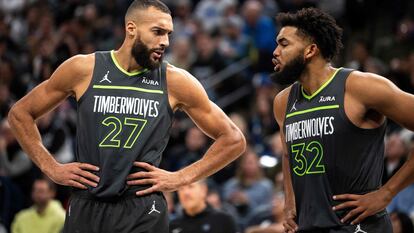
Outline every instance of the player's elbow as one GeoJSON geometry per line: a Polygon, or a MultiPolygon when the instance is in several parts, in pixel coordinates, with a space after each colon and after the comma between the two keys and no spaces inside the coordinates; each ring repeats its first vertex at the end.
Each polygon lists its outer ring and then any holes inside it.
{"type": "Polygon", "coordinates": [[[19,104],[14,104],[12,108],[10,110],[8,114],[8,115],[7,119],[10,126],[13,129],[20,124],[22,124],[22,119],[23,111],[19,104]]]}
{"type": "Polygon", "coordinates": [[[233,129],[232,127],[231,140],[231,145],[233,145],[234,149],[234,153],[236,156],[236,158],[240,156],[246,149],[246,140],[243,134],[238,128],[234,127],[233,129]]]}

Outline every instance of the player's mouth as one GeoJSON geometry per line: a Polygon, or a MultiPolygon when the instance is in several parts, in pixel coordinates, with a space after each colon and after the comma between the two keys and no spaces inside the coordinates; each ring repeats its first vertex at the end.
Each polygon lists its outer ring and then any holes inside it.
{"type": "Polygon", "coordinates": [[[164,51],[158,50],[154,50],[152,54],[153,54],[153,55],[156,60],[160,60],[164,53],[164,51]]]}
{"type": "Polygon", "coordinates": [[[272,62],[274,65],[274,71],[278,72],[279,70],[280,72],[281,65],[279,60],[275,58],[274,59],[273,57],[272,62]]]}

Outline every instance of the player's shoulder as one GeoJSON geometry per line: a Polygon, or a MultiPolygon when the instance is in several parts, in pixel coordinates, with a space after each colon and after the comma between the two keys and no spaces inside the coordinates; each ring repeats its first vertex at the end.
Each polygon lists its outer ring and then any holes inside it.
{"type": "Polygon", "coordinates": [[[286,108],[286,107],[288,100],[293,84],[289,86],[280,91],[275,97],[274,99],[274,103],[273,103],[275,108],[286,108]]]}
{"type": "Polygon", "coordinates": [[[201,89],[204,89],[199,81],[192,75],[187,71],[185,69],[179,68],[173,65],[169,64],[167,64],[166,71],[168,87],[170,93],[172,93],[179,92],[175,94],[184,94],[187,96],[191,96],[191,94],[195,94],[197,92],[201,91],[201,89]]]}
{"type": "Polygon", "coordinates": [[[280,91],[275,97],[274,100],[277,101],[287,101],[291,91],[293,84],[289,86],[280,91]]]}
{"type": "Polygon", "coordinates": [[[378,94],[378,91],[383,88],[388,88],[392,86],[392,82],[388,79],[382,76],[372,73],[366,72],[362,72],[357,70],[353,70],[349,75],[346,84],[346,91],[352,93],[354,93],[360,95],[368,94],[373,93],[378,94]]]}
{"type": "Polygon", "coordinates": [[[195,77],[190,74],[187,70],[177,67],[171,64],[167,63],[166,70],[168,81],[176,82],[180,83],[191,82],[197,81],[195,77]]]}
{"type": "Polygon", "coordinates": [[[89,74],[93,71],[95,63],[95,55],[96,54],[92,53],[90,54],[79,54],[72,57],[67,60],[62,64],[66,66],[64,67],[72,72],[74,72],[78,74],[89,74]]]}

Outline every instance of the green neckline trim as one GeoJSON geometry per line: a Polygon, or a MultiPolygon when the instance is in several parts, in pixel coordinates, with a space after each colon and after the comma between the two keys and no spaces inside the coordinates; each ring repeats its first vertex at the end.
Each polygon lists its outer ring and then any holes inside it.
{"type": "Polygon", "coordinates": [[[143,73],[147,71],[149,70],[145,68],[146,69],[139,70],[135,72],[129,72],[123,69],[119,64],[116,59],[114,55],[114,50],[111,50],[111,56],[112,60],[118,69],[125,74],[129,76],[135,76],[143,73]]]}
{"type": "Polygon", "coordinates": [[[338,72],[338,71],[342,69],[342,67],[340,68],[338,68],[328,80],[315,92],[311,95],[310,96],[306,94],[303,88],[303,86],[301,86],[301,90],[302,94],[306,99],[310,100],[319,94],[334,78],[338,72]]]}
{"type": "Polygon", "coordinates": [[[125,90],[129,90],[142,92],[149,93],[162,94],[165,93],[161,90],[156,90],[141,88],[129,86],[121,86],[103,85],[93,85],[93,88],[96,89],[110,89],[125,90]]]}
{"type": "Polygon", "coordinates": [[[323,110],[334,109],[339,108],[339,105],[326,105],[328,106],[324,106],[312,108],[295,112],[291,113],[286,115],[286,119],[287,118],[294,116],[303,114],[311,112],[323,110]]]}

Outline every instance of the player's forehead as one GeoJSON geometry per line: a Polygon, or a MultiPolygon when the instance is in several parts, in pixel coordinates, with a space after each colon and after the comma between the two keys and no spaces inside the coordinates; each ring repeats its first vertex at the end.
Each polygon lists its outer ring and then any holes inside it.
{"type": "Polygon", "coordinates": [[[279,32],[276,39],[278,42],[285,39],[286,40],[292,41],[293,40],[299,40],[304,39],[300,37],[297,32],[298,29],[296,27],[290,26],[284,26],[279,32]]]}
{"type": "Polygon", "coordinates": [[[139,12],[139,17],[138,17],[140,22],[136,22],[139,24],[145,25],[150,27],[150,28],[154,27],[158,27],[167,31],[172,32],[173,30],[173,23],[171,15],[166,13],[159,10],[154,7],[149,7],[149,8],[143,11],[139,12]]]}

